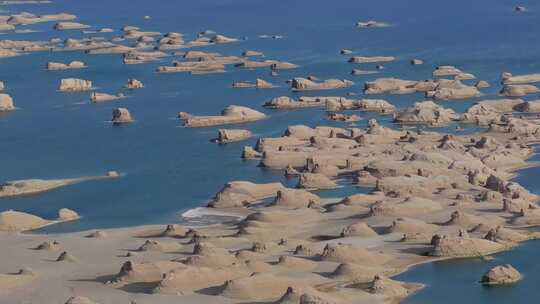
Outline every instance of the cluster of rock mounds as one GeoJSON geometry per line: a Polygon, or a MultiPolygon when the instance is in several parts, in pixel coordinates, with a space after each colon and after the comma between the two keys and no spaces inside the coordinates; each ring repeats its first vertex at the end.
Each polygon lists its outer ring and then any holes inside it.
{"type": "MultiPolygon", "coordinates": [[[[515,131],[491,131],[487,133],[459,136],[427,131],[417,132],[392,130],[370,119],[367,129],[350,128],[291,126],[279,138],[262,138],[244,153],[258,156],[265,167],[283,170],[298,178],[297,188],[288,188],[280,183],[257,184],[245,181],[230,182],[210,200],[209,207],[246,210],[248,216],[228,225],[224,236],[169,226],[159,236],[184,240],[181,244],[165,241],[147,241],[138,249],[142,252],[171,252],[192,248],[191,253],[172,261],[137,262],[129,261],[123,265],[113,284],[117,287],[135,283],[152,283],[154,294],[183,294],[211,288],[218,295],[229,299],[305,303],[349,303],[361,294],[396,301],[413,293],[419,287],[387,278],[400,271],[397,255],[407,255],[412,259],[482,257],[510,248],[518,243],[539,236],[534,233],[511,228],[523,223],[524,218],[531,222],[540,217],[533,203],[539,199],[511,179],[511,171],[522,166],[533,151],[527,144],[530,138],[515,136],[515,131]],[[310,190],[335,188],[341,177],[375,185],[372,193],[352,195],[338,202],[327,202],[310,190]],[[335,292],[317,287],[334,285],[335,292]],[[376,244],[367,248],[359,240],[376,244]],[[392,250],[384,246],[392,238],[392,250]],[[411,244],[418,248],[411,252],[411,244]]],[[[521,277],[508,267],[488,272],[482,281],[487,284],[505,284],[517,281],[521,277]]],[[[410,114],[421,118],[427,115],[420,111],[410,114]]]]}
{"type": "Polygon", "coordinates": [[[479,89],[475,86],[470,86],[462,83],[460,79],[451,80],[447,79],[425,80],[421,81],[405,80],[394,78],[380,78],[373,81],[369,81],[365,83],[364,90],[364,94],[408,94],[420,92],[425,93],[426,97],[432,98],[436,100],[467,99],[481,96],[479,89]]]}
{"type": "Polygon", "coordinates": [[[218,136],[216,140],[216,142],[220,144],[224,144],[242,141],[248,139],[252,136],[252,134],[249,130],[241,129],[219,129],[218,132],[218,136]]]}
{"type": "Polygon", "coordinates": [[[292,79],[291,84],[291,89],[295,91],[306,91],[321,90],[325,90],[345,88],[355,84],[351,81],[347,80],[331,79],[325,80],[321,82],[317,82],[304,78],[298,77],[292,79]]]}
{"type": "MultiPolygon", "coordinates": [[[[299,67],[291,63],[274,60],[269,60],[257,61],[253,60],[254,56],[225,56],[218,53],[212,53],[200,51],[188,51],[182,54],[183,61],[173,61],[172,66],[162,66],[158,67],[157,72],[162,73],[172,73],[187,72],[193,74],[221,73],[225,71],[227,66],[232,65],[238,68],[247,69],[251,69],[269,67],[274,71],[288,69],[293,69],[299,67]]],[[[258,80],[255,84],[239,83],[234,87],[245,87],[272,88],[271,84],[263,80],[258,80]]]]}
{"type": "Polygon", "coordinates": [[[78,61],[71,61],[70,63],[52,62],[48,62],[47,65],[47,70],[58,70],[77,69],[86,68],[86,66],[84,62],[78,61]]]}
{"type": "MultiPolygon", "coordinates": [[[[124,26],[120,31],[120,35],[111,38],[95,36],[80,39],[70,38],[65,39],[53,38],[47,41],[11,40],[0,40],[0,58],[17,56],[28,52],[51,51],[84,51],[90,54],[122,54],[124,64],[140,64],[158,60],[171,55],[167,52],[217,44],[225,44],[239,41],[239,39],[229,37],[210,31],[200,32],[193,41],[185,41],[183,33],[173,32],[163,33],[152,31],[146,31],[134,26],[124,26]]],[[[241,68],[251,68],[269,67],[274,71],[297,68],[298,66],[292,63],[275,60],[259,60],[264,54],[257,51],[249,50],[244,52],[239,56],[224,56],[220,54],[200,51],[188,51],[174,52],[174,56],[182,56],[183,61],[173,61],[173,66],[160,66],[157,72],[189,72],[195,74],[201,74],[223,72],[226,65],[235,65],[241,68]]],[[[115,29],[107,28],[88,30],[90,26],[79,22],[75,22],[76,16],[65,13],[39,16],[28,13],[21,13],[16,15],[6,16],[0,16],[0,30],[13,30],[19,25],[43,22],[58,21],[53,28],[60,30],[81,30],[86,34],[101,34],[114,33],[115,29]]],[[[71,69],[85,67],[76,62],[72,65],[53,62],[47,65],[50,70],[71,69]]],[[[270,83],[260,82],[258,87],[265,88],[271,87],[270,83]]]]}
{"type": "Polygon", "coordinates": [[[386,113],[391,113],[396,110],[395,106],[385,100],[379,99],[360,99],[360,100],[334,96],[302,96],[297,101],[287,96],[279,96],[281,97],[276,97],[266,102],[263,106],[267,108],[278,109],[290,109],[316,107],[325,108],[327,111],[334,112],[345,110],[353,110],[368,111],[386,113]]]}

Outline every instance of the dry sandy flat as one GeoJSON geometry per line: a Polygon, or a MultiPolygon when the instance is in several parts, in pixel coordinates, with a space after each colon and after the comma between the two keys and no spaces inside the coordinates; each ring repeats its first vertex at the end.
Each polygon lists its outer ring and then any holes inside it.
{"type": "MultiPolygon", "coordinates": [[[[127,303],[134,300],[138,303],[178,303],[179,295],[161,294],[149,294],[157,283],[129,283],[122,286],[115,284],[104,284],[110,281],[114,281],[123,263],[130,261],[137,263],[177,259],[182,256],[190,256],[193,244],[184,244],[185,249],[173,253],[156,250],[144,251],[136,251],[148,238],[136,236],[146,234],[150,231],[161,231],[166,227],[160,226],[145,226],[133,228],[105,230],[106,236],[97,238],[88,237],[93,231],[55,235],[38,235],[3,233],[0,236],[3,257],[0,261],[0,272],[5,274],[0,277],[1,287],[0,302],[11,303],[63,303],[71,296],[79,295],[88,297],[94,301],[102,304],[127,303]],[[59,243],[56,250],[36,250],[37,246],[44,242],[54,240],[59,243]],[[65,250],[76,260],[56,262],[56,258],[65,250]],[[36,273],[32,276],[23,276],[14,274],[24,267],[29,267],[36,273]],[[127,252],[135,252],[132,256],[126,257],[127,252]]],[[[186,294],[181,297],[183,303],[241,303],[230,296],[237,293],[248,298],[250,294],[240,290],[247,287],[230,287],[224,294],[229,297],[200,293],[186,294]]],[[[309,282],[309,272],[302,272],[316,269],[305,265],[317,266],[318,262],[307,259],[303,263],[292,258],[286,261],[277,262],[273,269],[282,271],[281,277],[287,277],[287,271],[294,269],[300,271],[284,282],[293,281],[303,277],[309,282]]],[[[370,248],[382,245],[386,241],[396,239],[395,235],[363,240],[351,238],[343,239],[344,243],[370,248]]],[[[336,263],[322,264],[318,269],[329,272],[336,268],[336,263]]],[[[173,238],[153,238],[160,242],[185,242],[185,240],[173,238]]],[[[210,233],[221,230],[213,228],[200,230],[210,233]]],[[[323,248],[326,243],[315,243],[316,247],[323,248]]],[[[369,303],[373,303],[374,298],[365,295],[369,303]]],[[[326,282],[325,278],[321,277],[315,281],[326,282]]],[[[258,281],[266,282],[265,276],[258,281]]],[[[416,262],[423,259],[411,258],[416,262]]]]}

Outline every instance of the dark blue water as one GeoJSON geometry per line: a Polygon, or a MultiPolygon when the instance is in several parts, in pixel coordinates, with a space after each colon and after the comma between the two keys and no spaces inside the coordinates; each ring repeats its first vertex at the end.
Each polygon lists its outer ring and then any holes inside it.
{"type": "MultiPolygon", "coordinates": [[[[205,115],[216,113],[229,104],[246,105],[267,113],[270,118],[246,126],[258,136],[278,136],[290,124],[348,126],[344,124],[327,122],[323,110],[273,111],[260,108],[266,100],[279,95],[295,95],[288,90],[284,82],[291,77],[313,75],[322,79],[331,77],[352,79],[357,83],[354,87],[341,90],[317,92],[308,95],[344,95],[348,92],[360,93],[364,80],[392,76],[410,79],[428,79],[434,66],[442,64],[455,65],[493,84],[483,98],[495,98],[499,88],[497,84],[501,71],[510,71],[516,74],[540,71],[540,42],[537,38],[540,31],[540,2],[521,1],[530,11],[522,14],[513,13],[514,1],[493,1],[489,0],[438,2],[423,0],[397,1],[393,0],[343,1],[304,0],[288,1],[230,0],[164,1],[121,0],[111,1],[59,0],[50,5],[25,5],[4,7],[12,12],[29,11],[37,14],[67,12],[79,15],[79,21],[93,26],[119,28],[126,25],[134,25],[150,31],[178,31],[186,34],[186,39],[192,39],[198,32],[208,29],[233,37],[248,37],[245,42],[201,48],[233,56],[249,49],[265,52],[267,58],[290,61],[302,65],[300,69],[282,72],[276,77],[270,77],[268,69],[250,70],[229,69],[227,73],[215,75],[155,74],[155,68],[172,60],[132,66],[123,65],[119,55],[86,55],[82,53],[38,53],[0,60],[0,80],[4,80],[20,111],[0,116],[0,180],[35,178],[59,178],[100,175],[110,169],[126,173],[122,179],[85,182],[40,195],[0,201],[0,210],[15,209],[51,218],[63,207],[74,209],[84,217],[80,221],[49,228],[55,231],[69,231],[102,227],[115,227],[176,221],[179,212],[201,205],[227,182],[233,180],[260,182],[280,181],[294,186],[294,181],[285,181],[282,172],[260,169],[255,161],[243,161],[240,157],[242,146],[254,144],[256,139],[220,147],[208,141],[217,134],[217,128],[183,129],[174,117],[179,110],[205,115]],[[88,94],[64,94],[56,91],[60,79],[70,76],[93,80],[101,92],[118,92],[129,78],[137,78],[145,83],[147,88],[129,93],[130,97],[120,101],[96,105],[85,103],[88,94]],[[399,57],[398,61],[385,64],[386,69],[375,75],[353,77],[348,74],[353,67],[338,51],[346,47],[361,55],[391,55],[399,57]],[[271,90],[231,89],[232,81],[253,80],[258,76],[283,87],[271,90]],[[110,119],[111,108],[127,106],[137,121],[129,126],[115,127],[105,121],[110,119]],[[44,71],[46,61],[65,61],[81,60],[90,65],[88,69],[56,72],[44,71]],[[391,23],[393,27],[369,30],[355,29],[354,22],[367,19],[375,19],[391,23]],[[278,40],[257,38],[262,34],[284,34],[285,39],[278,40]],[[411,58],[422,58],[427,64],[413,67],[408,63],[411,58]],[[145,15],[153,16],[151,20],[142,20],[145,15]]],[[[0,35],[0,39],[48,39],[54,37],[83,37],[78,31],[55,32],[50,23],[28,26],[41,31],[37,33],[0,35]]],[[[383,96],[401,108],[423,99],[421,94],[383,96]]],[[[320,193],[324,198],[364,191],[346,184],[335,192],[320,193]]],[[[474,100],[443,103],[459,111],[466,109],[474,100]]],[[[386,124],[391,117],[362,113],[365,118],[376,117],[386,124]]]]}

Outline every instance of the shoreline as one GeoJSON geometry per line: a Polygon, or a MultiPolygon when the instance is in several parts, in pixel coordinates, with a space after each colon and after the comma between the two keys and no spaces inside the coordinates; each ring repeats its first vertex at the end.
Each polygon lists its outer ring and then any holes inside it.
{"type": "MultiPolygon", "coordinates": [[[[266,207],[240,208],[235,209],[225,208],[210,208],[201,206],[189,209],[183,212],[178,212],[181,218],[180,222],[187,228],[199,229],[204,228],[212,229],[217,227],[229,225],[233,222],[239,222],[244,219],[248,215],[266,207]],[[190,221],[195,221],[194,225],[189,225],[190,221]],[[197,224],[197,222],[203,222],[203,224],[197,224]],[[207,217],[212,220],[207,221],[207,217]]],[[[31,231],[16,233],[3,233],[10,235],[21,235],[27,237],[39,239],[44,236],[48,238],[78,237],[81,236],[86,237],[96,231],[102,231],[108,234],[129,233],[123,237],[145,238],[145,236],[138,234],[144,231],[159,231],[163,229],[163,224],[152,224],[150,225],[140,225],[116,228],[94,229],[72,232],[46,234],[36,233],[31,231]]],[[[434,262],[462,259],[482,259],[511,249],[522,244],[520,243],[484,255],[464,257],[426,257],[425,260],[411,262],[402,265],[401,269],[391,275],[392,278],[408,272],[415,267],[434,262]]],[[[522,170],[538,167],[540,163],[536,161],[523,166],[512,168],[506,170],[512,175],[511,180],[516,179],[522,170]]],[[[425,288],[430,288],[426,284],[415,282],[405,282],[415,286],[415,290],[408,297],[420,292],[425,288]]],[[[324,199],[326,205],[336,204],[347,197],[337,198],[324,199]]],[[[527,226],[511,226],[514,228],[530,230],[528,228],[536,227],[539,225],[529,225],[527,226]]],[[[536,149],[527,157],[530,158],[537,154],[536,149]]],[[[397,300],[395,303],[399,303],[405,299],[397,300]]],[[[524,242],[537,239],[537,237],[524,242]]],[[[53,225],[56,223],[51,223],[48,225],[53,225]]]]}

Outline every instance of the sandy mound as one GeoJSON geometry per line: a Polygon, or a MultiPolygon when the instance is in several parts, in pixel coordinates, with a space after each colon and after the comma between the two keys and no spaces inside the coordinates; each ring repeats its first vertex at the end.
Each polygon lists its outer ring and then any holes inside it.
{"type": "Polygon", "coordinates": [[[9,210],[0,213],[0,231],[24,231],[36,229],[54,223],[51,221],[49,221],[37,216],[32,215],[27,213],[9,210]]]}
{"type": "Polygon", "coordinates": [[[203,242],[200,242],[196,243],[193,249],[193,254],[196,255],[213,255],[220,254],[225,255],[223,254],[228,254],[229,252],[227,249],[218,247],[212,244],[213,243],[203,242]]]}
{"type": "Polygon", "coordinates": [[[398,218],[393,221],[391,226],[387,229],[388,233],[402,233],[409,238],[413,237],[416,235],[428,235],[431,237],[433,233],[439,229],[438,225],[429,224],[417,219],[407,218],[398,218]]]}
{"type": "Polygon", "coordinates": [[[432,240],[432,244],[434,247],[430,253],[431,256],[446,257],[475,257],[488,255],[502,250],[506,247],[501,244],[484,239],[464,237],[456,237],[435,235],[432,240]]]}
{"type": "MultiPolygon", "coordinates": [[[[7,94],[0,94],[0,112],[9,111],[15,110],[15,108],[13,100],[11,96],[7,94]]],[[[3,87],[3,83],[2,83],[0,88],[0,92],[3,87]]]]}
{"type": "Polygon", "coordinates": [[[298,257],[288,256],[281,256],[276,264],[278,266],[284,267],[290,271],[296,271],[309,272],[317,268],[317,262],[316,262],[306,259],[298,257]]]}
{"type": "Polygon", "coordinates": [[[242,129],[219,129],[218,132],[218,136],[216,140],[216,142],[220,144],[224,144],[236,142],[245,140],[251,137],[252,133],[248,130],[242,129]]]}
{"type": "Polygon", "coordinates": [[[441,210],[442,206],[437,202],[428,199],[416,197],[408,197],[403,200],[399,202],[381,201],[374,204],[370,207],[370,214],[373,216],[410,216],[432,212],[441,210]]]}
{"type": "Polygon", "coordinates": [[[77,258],[70,254],[66,251],[65,251],[61,253],[56,260],[58,262],[78,262],[78,260],[77,258]]]}
{"type": "Polygon", "coordinates": [[[276,198],[273,203],[278,206],[284,207],[297,208],[306,208],[310,206],[315,206],[320,205],[321,200],[318,196],[308,191],[301,189],[293,189],[285,188],[278,191],[276,198]]]}
{"type": "Polygon", "coordinates": [[[72,296],[64,303],[67,304],[100,304],[96,302],[95,302],[90,299],[86,297],[80,296],[72,296]]]}
{"type": "Polygon", "coordinates": [[[37,250],[48,250],[53,251],[60,250],[60,246],[59,242],[55,241],[45,241],[37,246],[36,249],[37,250]]]}
{"type": "Polygon", "coordinates": [[[519,215],[514,218],[510,221],[512,225],[523,227],[531,227],[540,225],[540,210],[536,209],[522,209],[519,215]]]}
{"type": "Polygon", "coordinates": [[[300,208],[302,209],[280,210],[266,210],[253,213],[246,217],[243,221],[239,223],[239,230],[237,235],[247,237],[247,238],[259,241],[276,241],[287,237],[292,233],[297,233],[304,229],[303,223],[304,224],[310,223],[324,219],[323,215],[320,212],[310,208],[300,208]],[[276,225],[280,225],[280,229],[275,229],[276,225]]]}
{"type": "Polygon", "coordinates": [[[365,223],[364,222],[360,222],[358,223],[352,224],[344,228],[343,229],[341,233],[341,237],[373,237],[378,235],[374,230],[365,223]]]}
{"type": "Polygon", "coordinates": [[[85,236],[88,238],[106,238],[108,236],[106,232],[101,230],[97,230],[99,231],[95,231],[85,236]]]}
{"type": "Polygon", "coordinates": [[[347,244],[327,244],[324,249],[320,257],[324,261],[331,261],[341,263],[352,263],[368,265],[379,265],[383,264],[391,259],[391,257],[387,255],[380,253],[374,253],[362,248],[347,244]]]}
{"type": "Polygon", "coordinates": [[[421,176],[395,176],[397,177],[388,176],[377,180],[376,189],[383,192],[387,195],[392,196],[414,196],[427,198],[432,197],[434,192],[438,189],[447,189],[452,188],[452,183],[455,181],[447,176],[434,176],[429,178],[421,176]]]}
{"type": "Polygon", "coordinates": [[[289,287],[301,287],[305,285],[296,280],[292,280],[285,277],[278,277],[272,274],[262,273],[256,273],[251,276],[227,281],[224,285],[220,295],[228,298],[239,299],[260,300],[277,299],[285,293],[289,287]]]}
{"type": "Polygon", "coordinates": [[[165,229],[161,234],[161,236],[168,237],[185,237],[188,230],[182,226],[174,224],[169,224],[171,225],[167,225],[165,229]]]}
{"type": "Polygon", "coordinates": [[[384,273],[389,271],[387,268],[380,267],[361,265],[350,263],[342,263],[337,267],[331,275],[332,278],[339,280],[352,281],[360,283],[364,283],[371,282],[376,275],[384,273]]]}
{"type": "Polygon", "coordinates": [[[313,248],[316,246],[311,246],[308,244],[299,244],[301,245],[297,245],[293,253],[295,254],[293,255],[299,255],[308,257],[312,257],[317,255],[318,253],[316,249],[313,248]]]}
{"type": "Polygon", "coordinates": [[[368,290],[374,294],[380,295],[391,298],[404,298],[409,294],[409,290],[403,286],[403,283],[396,281],[390,279],[380,275],[376,275],[373,280],[368,290]]]}
{"type": "Polygon", "coordinates": [[[448,109],[441,106],[431,101],[416,102],[412,107],[407,108],[397,113],[395,120],[396,122],[401,123],[437,125],[445,125],[453,121],[458,119],[459,117],[452,109],[448,109]]]}
{"type": "Polygon", "coordinates": [[[184,121],[184,126],[189,127],[203,127],[220,125],[252,122],[266,118],[265,114],[247,107],[232,105],[224,109],[221,116],[196,116],[183,112],[179,113],[179,117],[184,121]]]}
{"type": "Polygon", "coordinates": [[[173,252],[178,251],[182,249],[182,245],[178,243],[174,242],[162,242],[154,240],[146,240],[144,244],[140,246],[137,250],[140,251],[148,251],[169,252],[173,252]]]}
{"type": "Polygon", "coordinates": [[[140,263],[136,263],[132,261],[126,261],[122,266],[118,274],[115,279],[116,283],[153,282],[158,282],[162,280],[164,274],[175,269],[182,268],[186,267],[182,264],[177,262],[167,261],[146,262],[140,263]]]}
{"type": "Polygon", "coordinates": [[[291,85],[291,89],[295,91],[321,90],[334,89],[344,88],[350,86],[354,84],[353,82],[348,80],[332,79],[328,79],[318,83],[308,79],[300,77],[292,78],[291,85]]]}
{"type": "Polygon", "coordinates": [[[333,189],[337,187],[337,184],[326,176],[322,174],[314,173],[302,173],[300,177],[297,187],[307,189],[333,189]]]}
{"type": "Polygon", "coordinates": [[[79,219],[80,217],[76,212],[70,209],[66,208],[63,208],[59,210],[58,215],[58,220],[61,221],[65,222],[66,221],[71,221],[79,219]]]}
{"type": "Polygon", "coordinates": [[[516,214],[520,214],[522,210],[535,209],[537,208],[536,204],[532,204],[530,201],[518,199],[503,199],[503,206],[502,210],[506,212],[508,212],[516,214]]]}
{"type": "Polygon", "coordinates": [[[492,285],[507,284],[511,284],[521,280],[522,276],[516,269],[509,264],[501,265],[495,267],[491,269],[485,274],[483,276],[481,280],[481,284],[492,285]]]}
{"type": "Polygon", "coordinates": [[[321,213],[315,210],[309,209],[295,209],[293,210],[267,210],[254,213],[247,216],[243,222],[249,222],[256,221],[266,223],[283,223],[300,224],[319,220],[323,219],[321,213]]]}
{"type": "Polygon", "coordinates": [[[289,287],[283,296],[279,300],[274,303],[279,304],[331,304],[344,303],[326,294],[322,293],[311,287],[305,287],[301,288],[295,287],[289,287]]]}
{"type": "Polygon", "coordinates": [[[283,248],[278,245],[277,243],[273,242],[254,242],[252,246],[251,251],[261,253],[270,253],[274,252],[281,251],[283,248]]]}
{"type": "Polygon", "coordinates": [[[129,123],[134,121],[131,114],[127,108],[114,108],[112,111],[112,116],[111,121],[115,124],[129,123]]]}
{"type": "Polygon", "coordinates": [[[488,231],[484,238],[491,241],[501,243],[516,243],[525,241],[531,238],[527,235],[514,230],[509,229],[499,226],[499,227],[491,229],[488,231]]]}
{"type": "Polygon", "coordinates": [[[384,198],[384,195],[373,194],[369,194],[359,193],[361,194],[356,194],[349,196],[345,198],[340,202],[341,204],[350,205],[359,205],[363,206],[368,207],[371,205],[384,198]]]}
{"type": "Polygon", "coordinates": [[[189,267],[173,270],[166,274],[154,291],[155,293],[170,294],[174,294],[194,291],[206,288],[222,285],[224,282],[249,275],[249,272],[246,268],[237,266],[233,266],[223,268],[215,269],[203,267],[189,267]]]}
{"type": "Polygon", "coordinates": [[[237,252],[236,252],[235,256],[238,260],[243,261],[250,261],[248,260],[255,261],[259,261],[267,259],[267,254],[259,253],[260,252],[255,252],[251,250],[241,250],[237,252]]]}
{"type": "Polygon", "coordinates": [[[503,221],[499,218],[489,218],[477,216],[460,211],[454,211],[451,215],[449,220],[441,225],[452,225],[461,227],[468,230],[473,228],[482,223],[485,224],[489,224],[495,226],[503,221]]]}
{"type": "Polygon", "coordinates": [[[238,259],[234,255],[230,254],[225,254],[213,253],[211,254],[190,256],[184,259],[183,263],[190,266],[206,267],[213,268],[218,268],[223,267],[230,266],[238,262],[238,259]]]}
{"type": "Polygon", "coordinates": [[[271,265],[267,263],[262,261],[246,260],[245,262],[244,260],[244,264],[249,271],[252,272],[266,273],[274,271],[274,267],[271,265]]]}
{"type": "Polygon", "coordinates": [[[250,182],[242,181],[234,181],[226,184],[223,189],[219,191],[208,205],[210,207],[220,208],[233,207],[242,207],[261,200],[267,198],[276,196],[278,191],[285,187],[280,183],[256,184],[250,182]]]}
{"type": "Polygon", "coordinates": [[[3,291],[8,291],[13,288],[15,288],[26,285],[36,278],[37,276],[33,270],[29,268],[22,268],[18,273],[14,274],[0,274],[0,289],[3,291]]]}
{"type": "Polygon", "coordinates": [[[93,89],[91,81],[81,79],[71,78],[67,78],[65,79],[61,79],[61,82],[59,87],[59,91],[68,92],[86,91],[91,90],[93,89]]]}

